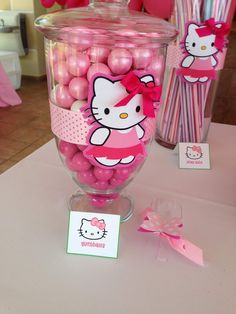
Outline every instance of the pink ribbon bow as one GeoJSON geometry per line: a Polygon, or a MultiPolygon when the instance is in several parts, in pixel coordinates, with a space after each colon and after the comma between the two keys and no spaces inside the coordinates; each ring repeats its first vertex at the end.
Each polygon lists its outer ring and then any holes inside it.
{"type": "Polygon", "coordinates": [[[91,220],[91,225],[94,226],[95,226],[101,230],[105,229],[106,225],[106,224],[100,221],[95,217],[91,220]]]}
{"type": "Polygon", "coordinates": [[[153,102],[155,101],[159,101],[160,100],[161,92],[161,86],[155,86],[154,82],[145,83],[140,80],[134,73],[135,72],[131,71],[121,80],[121,83],[127,90],[130,94],[124,98],[115,105],[115,107],[126,106],[131,99],[136,95],[140,93],[142,94],[143,100],[143,114],[148,117],[154,118],[155,114],[153,102]]]}
{"type": "Polygon", "coordinates": [[[197,264],[202,266],[204,265],[203,260],[203,254],[202,250],[187,240],[182,237],[180,230],[183,226],[181,218],[173,217],[168,218],[164,217],[157,213],[151,208],[147,208],[145,211],[146,215],[143,222],[137,231],[144,232],[149,232],[166,239],[172,248],[193,262],[197,264]]]}
{"type": "Polygon", "coordinates": [[[225,39],[225,35],[227,35],[230,29],[229,25],[227,23],[221,22],[216,22],[214,18],[209,18],[211,19],[206,20],[204,24],[205,27],[204,27],[197,29],[196,30],[197,34],[201,37],[207,36],[212,34],[216,35],[215,43],[215,47],[218,48],[221,52],[224,47],[225,39]],[[217,27],[216,25],[220,23],[221,27],[217,27]]]}
{"type": "Polygon", "coordinates": [[[198,152],[200,155],[202,152],[201,147],[199,146],[194,146],[193,145],[192,150],[198,152]]]}

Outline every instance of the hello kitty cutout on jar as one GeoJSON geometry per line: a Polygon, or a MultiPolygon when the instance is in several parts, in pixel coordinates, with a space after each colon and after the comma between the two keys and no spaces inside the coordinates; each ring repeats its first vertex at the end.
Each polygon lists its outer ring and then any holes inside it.
{"type": "Polygon", "coordinates": [[[227,24],[223,22],[215,22],[214,18],[212,18],[199,25],[197,22],[189,22],[186,27],[186,34],[183,43],[182,41],[185,56],[181,62],[180,67],[177,73],[182,76],[185,81],[189,83],[204,83],[208,81],[217,79],[216,71],[216,67],[218,63],[218,59],[217,55],[222,52],[224,48],[226,43],[225,36],[229,32],[229,28],[227,24]]]}
{"type": "Polygon", "coordinates": [[[138,76],[132,71],[125,76],[117,77],[114,81],[114,77],[101,75],[95,76],[92,81],[88,104],[84,109],[85,113],[89,113],[88,117],[93,117],[91,124],[97,124],[91,128],[88,141],[89,145],[83,152],[86,157],[90,158],[91,162],[102,167],[116,168],[132,164],[137,158],[146,158],[146,149],[142,140],[145,135],[145,126],[142,124],[147,117],[155,118],[155,108],[154,103],[159,101],[161,93],[161,86],[155,86],[154,77],[151,75],[138,76]]]}

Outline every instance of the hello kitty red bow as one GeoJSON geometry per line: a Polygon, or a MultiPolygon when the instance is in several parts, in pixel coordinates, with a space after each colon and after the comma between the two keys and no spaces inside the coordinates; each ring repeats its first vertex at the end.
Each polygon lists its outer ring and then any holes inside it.
{"type": "Polygon", "coordinates": [[[224,47],[225,41],[225,34],[226,36],[230,29],[230,28],[228,24],[223,22],[216,22],[214,18],[209,18],[211,19],[206,20],[204,24],[202,25],[206,26],[198,29],[196,29],[197,34],[201,37],[207,36],[212,34],[216,35],[215,43],[215,47],[219,49],[221,52],[224,47]],[[221,27],[217,27],[216,25],[220,23],[221,27]]]}
{"type": "Polygon", "coordinates": [[[136,95],[138,94],[142,94],[143,102],[143,114],[148,117],[154,118],[155,116],[154,106],[153,102],[158,101],[160,100],[161,92],[161,86],[155,86],[155,84],[152,80],[152,82],[145,83],[140,80],[138,76],[136,76],[134,72],[130,71],[121,81],[121,84],[126,88],[129,93],[129,95],[124,98],[115,105],[115,107],[126,106],[131,99],[136,95]]]}
{"type": "Polygon", "coordinates": [[[101,230],[105,229],[106,225],[106,224],[100,221],[95,217],[91,220],[91,225],[96,227],[100,229],[101,230]]]}
{"type": "Polygon", "coordinates": [[[200,155],[202,152],[201,147],[199,146],[194,146],[193,145],[192,150],[198,152],[200,155]]]}

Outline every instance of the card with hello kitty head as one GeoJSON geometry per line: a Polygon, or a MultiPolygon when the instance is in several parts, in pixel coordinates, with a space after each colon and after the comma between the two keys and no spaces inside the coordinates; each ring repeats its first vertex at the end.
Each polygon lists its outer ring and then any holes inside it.
{"type": "Polygon", "coordinates": [[[200,24],[193,21],[187,23],[184,39],[181,43],[182,45],[184,56],[180,64],[180,66],[177,72],[183,79],[186,83],[199,83],[201,84],[217,78],[216,68],[220,59],[223,55],[222,53],[223,49],[226,45],[226,36],[229,31],[229,26],[224,22],[216,21],[212,18],[200,24]]]}
{"type": "Polygon", "coordinates": [[[210,157],[209,144],[207,143],[180,143],[178,144],[179,152],[179,166],[180,168],[189,169],[210,169],[210,157]]]}
{"type": "Polygon", "coordinates": [[[69,219],[68,239],[67,246],[67,253],[74,254],[89,255],[105,257],[117,258],[118,252],[119,237],[120,221],[120,215],[100,214],[102,213],[79,212],[71,211],[69,219]]]}

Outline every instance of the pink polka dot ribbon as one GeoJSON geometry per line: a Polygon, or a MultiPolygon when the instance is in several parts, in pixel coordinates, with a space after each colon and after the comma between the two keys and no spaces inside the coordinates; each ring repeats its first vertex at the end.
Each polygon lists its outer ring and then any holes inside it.
{"type": "Polygon", "coordinates": [[[51,125],[52,132],[59,138],[67,142],[84,145],[87,143],[87,137],[89,130],[89,126],[86,119],[85,119],[80,111],[76,112],[59,107],[50,102],[51,125]]]}
{"type": "Polygon", "coordinates": [[[155,234],[157,236],[167,240],[169,244],[172,248],[191,261],[201,266],[204,266],[203,253],[202,249],[198,247],[186,239],[182,236],[180,230],[183,226],[182,219],[179,217],[166,217],[156,212],[155,212],[153,208],[146,208],[144,212],[145,214],[144,219],[138,230],[138,231],[143,232],[147,232],[155,234]]]}
{"type": "MultiPolygon", "coordinates": [[[[87,145],[88,141],[87,137],[89,132],[90,127],[88,123],[87,119],[85,119],[82,112],[76,112],[57,106],[50,101],[51,127],[51,131],[60,139],[70,143],[83,145],[87,145]]],[[[150,118],[146,118],[143,125],[145,129],[145,133],[143,141],[147,141],[154,136],[155,132],[156,124],[156,119],[150,118]]]]}

